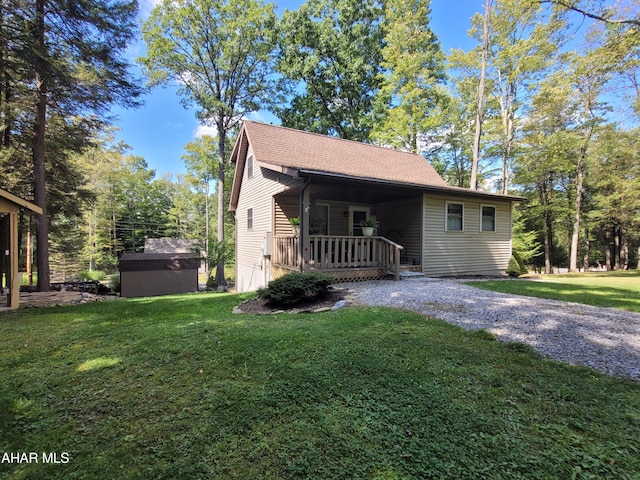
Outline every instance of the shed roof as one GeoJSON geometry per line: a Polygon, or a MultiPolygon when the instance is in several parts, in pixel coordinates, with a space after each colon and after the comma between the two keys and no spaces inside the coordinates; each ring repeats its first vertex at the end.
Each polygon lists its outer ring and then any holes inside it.
{"type": "Polygon", "coordinates": [[[201,258],[192,254],[168,253],[124,253],[120,259],[119,264],[119,269],[121,272],[126,271],[144,271],[167,270],[199,269],[201,262],[201,258]]]}

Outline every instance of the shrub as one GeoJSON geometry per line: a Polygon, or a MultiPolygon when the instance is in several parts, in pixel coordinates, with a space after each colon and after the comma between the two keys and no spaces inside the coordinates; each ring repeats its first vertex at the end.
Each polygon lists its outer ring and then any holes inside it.
{"type": "Polygon", "coordinates": [[[528,273],[528,269],[527,268],[524,260],[518,251],[513,251],[513,256],[517,262],[519,266],[521,275],[528,273]]]}
{"type": "Polygon", "coordinates": [[[325,298],[330,292],[331,284],[335,281],[335,277],[320,273],[314,273],[292,272],[270,282],[267,287],[259,290],[258,296],[266,301],[268,305],[276,307],[291,307],[305,301],[325,298]]]}
{"type": "Polygon", "coordinates": [[[507,268],[505,272],[510,276],[515,277],[519,277],[521,274],[521,269],[520,265],[514,256],[512,255],[509,261],[508,267],[507,268]]]}
{"type": "Polygon", "coordinates": [[[112,291],[118,293],[121,291],[120,275],[121,274],[117,273],[112,275],[109,278],[109,286],[112,291]]]}

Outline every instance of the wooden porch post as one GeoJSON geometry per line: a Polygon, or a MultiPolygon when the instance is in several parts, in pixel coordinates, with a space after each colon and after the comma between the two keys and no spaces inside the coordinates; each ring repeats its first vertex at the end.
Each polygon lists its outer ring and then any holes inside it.
{"type": "Polygon", "coordinates": [[[8,305],[9,309],[17,309],[19,302],[19,291],[20,287],[18,259],[19,255],[18,248],[18,213],[17,209],[12,209],[13,211],[9,213],[9,279],[8,284],[10,289],[8,305]]]}
{"type": "Polygon", "coordinates": [[[310,261],[310,249],[311,247],[309,231],[309,221],[310,217],[309,213],[310,209],[310,196],[308,187],[308,183],[303,190],[301,206],[301,217],[300,236],[302,255],[301,271],[308,271],[310,267],[309,263],[310,261]]]}

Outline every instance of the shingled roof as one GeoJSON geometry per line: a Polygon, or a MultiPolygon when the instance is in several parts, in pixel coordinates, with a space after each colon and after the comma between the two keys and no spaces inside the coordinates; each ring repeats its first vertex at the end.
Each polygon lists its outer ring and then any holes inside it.
{"type": "Polygon", "coordinates": [[[497,195],[449,186],[423,156],[416,154],[338,138],[283,127],[245,120],[231,155],[231,162],[240,162],[236,168],[231,196],[231,208],[234,209],[238,199],[245,158],[250,144],[253,150],[255,165],[295,177],[306,175],[321,175],[382,182],[438,190],[487,196],[497,195]]]}
{"type": "Polygon", "coordinates": [[[446,187],[446,183],[429,163],[420,155],[333,137],[249,121],[245,121],[244,130],[253,149],[255,160],[258,164],[289,170],[324,173],[394,182],[446,187]]]}

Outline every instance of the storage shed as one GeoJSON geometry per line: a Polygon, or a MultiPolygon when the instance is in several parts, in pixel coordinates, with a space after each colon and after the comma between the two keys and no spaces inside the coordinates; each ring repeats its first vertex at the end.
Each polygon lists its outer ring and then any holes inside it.
{"type": "Polygon", "coordinates": [[[191,254],[169,253],[125,253],[121,258],[119,264],[122,297],[137,297],[167,295],[194,292],[198,292],[198,270],[201,260],[198,256],[191,254]]]}

